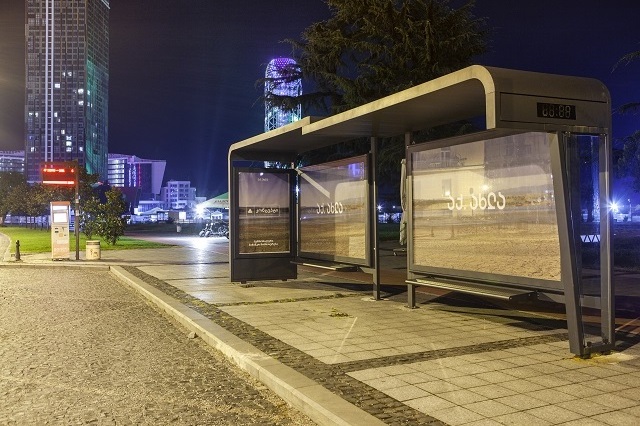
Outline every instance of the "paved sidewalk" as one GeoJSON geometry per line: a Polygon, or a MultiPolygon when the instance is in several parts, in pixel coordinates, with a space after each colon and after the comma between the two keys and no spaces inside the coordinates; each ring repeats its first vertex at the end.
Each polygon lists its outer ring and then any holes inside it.
{"type": "Polygon", "coordinates": [[[634,425],[640,422],[640,341],[636,335],[619,335],[618,352],[588,360],[575,359],[568,349],[566,323],[549,316],[493,306],[485,300],[450,295],[436,296],[418,293],[419,310],[405,308],[406,296],[402,287],[386,287],[383,301],[373,301],[370,296],[371,286],[357,274],[348,275],[300,269],[298,280],[254,282],[244,285],[229,282],[226,244],[204,256],[188,247],[125,251],[103,251],[100,262],[52,262],[45,256],[23,256],[23,264],[52,267],[72,264],[112,266],[110,270],[247,370],[317,422],[325,424],[371,424],[530,425],[603,425],[634,425]]]}

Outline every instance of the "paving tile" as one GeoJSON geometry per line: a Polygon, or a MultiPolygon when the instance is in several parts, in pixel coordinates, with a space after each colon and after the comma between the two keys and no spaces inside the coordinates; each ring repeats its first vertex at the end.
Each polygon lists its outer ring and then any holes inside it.
{"type": "Polygon", "coordinates": [[[469,389],[474,392],[484,396],[489,399],[493,399],[506,396],[514,395],[519,393],[511,389],[506,388],[497,384],[489,384],[485,385],[476,387],[469,389]]]}
{"type": "Polygon", "coordinates": [[[448,392],[461,389],[460,387],[450,382],[442,380],[434,380],[422,383],[418,383],[417,386],[433,394],[439,394],[444,392],[448,392]]]}
{"type": "Polygon", "coordinates": [[[464,405],[465,407],[486,417],[493,417],[506,414],[512,413],[518,411],[514,408],[509,406],[493,400],[486,400],[464,405]]]}
{"type": "Polygon", "coordinates": [[[363,382],[370,386],[382,391],[407,385],[407,383],[403,381],[396,378],[397,377],[385,376],[387,377],[374,378],[376,379],[363,380],[363,382]]]}
{"type": "Polygon", "coordinates": [[[536,391],[525,394],[548,403],[552,404],[569,401],[577,399],[577,397],[557,390],[555,389],[543,389],[536,391]]]}
{"type": "Polygon", "coordinates": [[[448,382],[458,386],[461,388],[467,389],[480,386],[486,385],[490,383],[490,382],[481,379],[475,376],[460,376],[458,377],[454,377],[447,379],[448,382]]]}
{"type": "Polygon", "coordinates": [[[385,390],[384,393],[395,399],[399,401],[405,401],[425,397],[430,395],[429,393],[415,386],[410,385],[394,388],[385,390]]]}
{"type": "Polygon", "coordinates": [[[439,394],[440,397],[450,401],[457,405],[464,405],[475,402],[486,400],[486,397],[471,391],[464,389],[453,390],[455,391],[444,392],[439,394]]]}
{"type": "Polygon", "coordinates": [[[385,377],[388,377],[388,375],[379,369],[368,369],[366,370],[355,371],[347,373],[350,376],[360,381],[370,380],[377,379],[385,377]]]}
{"type": "Polygon", "coordinates": [[[615,409],[622,409],[632,407],[637,405],[637,401],[619,396],[620,395],[606,394],[584,398],[586,399],[603,405],[615,409]]]}
{"type": "Polygon", "coordinates": [[[577,413],[563,408],[558,406],[550,405],[536,408],[527,411],[527,413],[531,414],[548,422],[554,424],[558,424],[583,418],[583,416],[577,413]]]}
{"type": "Polygon", "coordinates": [[[434,377],[424,373],[413,371],[415,372],[404,374],[400,374],[396,376],[398,378],[410,384],[416,384],[428,382],[434,380],[434,377]]]}
{"type": "Polygon", "coordinates": [[[455,405],[451,402],[434,395],[430,395],[425,397],[405,401],[405,404],[423,413],[431,415],[436,411],[444,409],[449,409],[455,405]]]}
{"type": "Polygon", "coordinates": [[[593,419],[600,421],[602,425],[620,426],[624,426],[637,425],[640,419],[638,417],[629,414],[622,411],[615,411],[607,413],[594,416],[593,415],[593,419]]]}
{"type": "Polygon", "coordinates": [[[477,374],[475,376],[480,379],[490,383],[500,383],[514,380],[515,377],[509,374],[503,372],[495,371],[477,374]]]}
{"type": "Polygon", "coordinates": [[[557,390],[564,393],[574,396],[578,398],[582,398],[597,395],[604,393],[601,390],[590,387],[590,384],[568,384],[570,385],[561,386],[554,388],[557,390]]]}
{"type": "Polygon", "coordinates": [[[581,398],[575,400],[564,402],[556,404],[558,406],[580,414],[586,416],[592,416],[612,411],[614,409],[587,399],[581,398]]]}
{"type": "Polygon", "coordinates": [[[588,384],[596,389],[598,389],[604,392],[615,392],[630,387],[627,385],[621,384],[611,380],[607,379],[596,379],[598,380],[593,380],[588,384]]]}
{"type": "Polygon", "coordinates": [[[531,382],[536,383],[544,387],[548,388],[562,386],[567,385],[572,383],[571,381],[559,378],[552,374],[548,374],[550,375],[545,375],[530,377],[527,380],[531,382]]]}
{"type": "Polygon", "coordinates": [[[499,416],[493,417],[493,419],[504,425],[513,426],[527,426],[531,425],[540,426],[548,426],[552,424],[533,415],[523,411],[512,413],[499,416]]]}
{"type": "Polygon", "coordinates": [[[468,423],[472,421],[476,421],[484,419],[483,416],[475,412],[465,408],[456,406],[449,408],[440,410],[429,413],[432,416],[450,425],[455,426],[464,424],[468,423]]]}
{"type": "Polygon", "coordinates": [[[499,384],[504,387],[515,391],[519,393],[526,393],[531,392],[542,389],[545,389],[545,387],[538,384],[530,381],[526,379],[521,379],[517,380],[502,382],[499,384]]]}
{"type": "Polygon", "coordinates": [[[546,405],[548,404],[543,401],[524,394],[515,395],[494,399],[497,401],[521,411],[539,407],[546,405]]]}

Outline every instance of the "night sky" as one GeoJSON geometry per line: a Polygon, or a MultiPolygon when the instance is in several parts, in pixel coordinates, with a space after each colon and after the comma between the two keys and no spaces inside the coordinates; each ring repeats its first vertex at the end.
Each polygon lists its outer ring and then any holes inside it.
{"type": "MultiPolygon", "coordinates": [[[[297,38],[305,27],[329,15],[323,0],[237,0],[230,2],[206,0],[111,0],[111,19],[109,152],[167,160],[166,180],[191,180],[201,196],[211,197],[227,190],[226,162],[228,145],[263,132],[264,107],[258,100],[263,89],[255,86],[270,58],[290,55],[290,46],[279,42],[286,38],[297,38]]],[[[614,107],[630,101],[640,101],[640,61],[612,70],[618,59],[627,53],[640,49],[640,32],[638,28],[640,1],[636,0],[477,0],[476,15],[486,17],[492,31],[489,53],[475,60],[478,64],[597,78],[605,83],[611,92],[614,107]]],[[[0,0],[0,150],[23,150],[24,61],[24,0],[0,0]]],[[[640,115],[625,117],[614,115],[614,137],[622,137],[640,128],[640,115]]]]}

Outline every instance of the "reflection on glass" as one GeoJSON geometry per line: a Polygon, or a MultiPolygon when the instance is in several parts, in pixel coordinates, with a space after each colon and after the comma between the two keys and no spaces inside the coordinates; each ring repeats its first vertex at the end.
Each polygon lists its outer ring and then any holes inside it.
{"type": "Polygon", "coordinates": [[[366,157],[364,156],[340,161],[301,168],[299,197],[300,201],[300,252],[306,256],[329,260],[350,261],[357,263],[364,263],[368,260],[366,238],[368,227],[367,193],[368,189],[367,180],[366,157]]]}
{"type": "Polygon", "coordinates": [[[239,254],[260,253],[290,253],[290,204],[289,175],[284,173],[252,172],[238,172],[239,214],[239,254]]]}
{"type": "Polygon", "coordinates": [[[413,251],[412,266],[418,270],[457,271],[560,281],[560,252],[550,159],[549,142],[556,135],[544,133],[526,133],[517,135],[465,143],[443,148],[427,149],[412,153],[412,210],[413,220],[412,237],[413,251]]]}

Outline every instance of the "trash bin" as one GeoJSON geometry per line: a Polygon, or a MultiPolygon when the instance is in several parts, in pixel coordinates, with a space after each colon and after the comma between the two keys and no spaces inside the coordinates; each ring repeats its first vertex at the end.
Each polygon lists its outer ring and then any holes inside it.
{"type": "Polygon", "coordinates": [[[86,259],[89,260],[100,260],[101,256],[100,241],[98,240],[87,240],[86,243],[86,259]]]}

